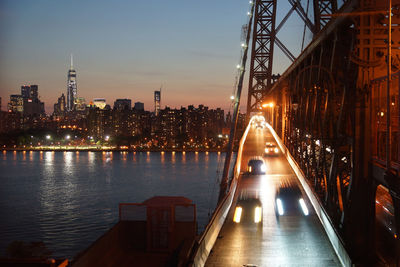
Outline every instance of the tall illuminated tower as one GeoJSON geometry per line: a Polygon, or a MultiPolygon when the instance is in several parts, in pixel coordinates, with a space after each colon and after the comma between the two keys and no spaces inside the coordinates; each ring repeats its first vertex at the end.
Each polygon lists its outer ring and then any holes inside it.
{"type": "Polygon", "coordinates": [[[154,99],[155,111],[155,115],[158,116],[160,110],[161,104],[161,87],[159,91],[154,91],[154,99]]]}
{"type": "Polygon", "coordinates": [[[77,97],[77,89],[76,76],[76,72],[74,68],[73,67],[73,58],[71,53],[71,63],[70,68],[68,72],[67,91],[67,103],[66,108],[68,112],[74,110],[74,104],[77,97]]]}

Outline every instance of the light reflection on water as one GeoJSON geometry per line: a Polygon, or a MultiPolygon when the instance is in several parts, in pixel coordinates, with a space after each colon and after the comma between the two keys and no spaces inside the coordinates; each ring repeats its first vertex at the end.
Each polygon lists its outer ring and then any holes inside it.
{"type": "Polygon", "coordinates": [[[142,152],[50,152],[29,152],[29,158],[22,152],[4,152],[0,162],[0,252],[0,256],[4,256],[6,246],[13,240],[42,241],[54,252],[52,256],[66,256],[71,259],[75,254],[84,249],[114,224],[118,217],[118,202],[141,202],[155,195],[178,195],[187,197],[193,200],[197,207],[197,215],[200,232],[208,221],[208,209],[215,207],[217,190],[212,190],[215,186],[217,168],[222,166],[223,154],[198,152],[154,152],[150,153],[142,152]]]}

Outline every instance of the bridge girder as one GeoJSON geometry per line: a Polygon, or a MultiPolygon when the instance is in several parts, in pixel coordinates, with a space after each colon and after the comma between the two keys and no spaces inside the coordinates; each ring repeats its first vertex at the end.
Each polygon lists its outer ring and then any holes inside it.
{"type": "Polygon", "coordinates": [[[256,0],[255,5],[255,14],[253,24],[253,32],[250,71],[248,94],[247,111],[248,116],[253,112],[258,112],[265,97],[272,84],[272,73],[273,55],[275,38],[276,0],[256,0]]]}
{"type": "Polygon", "coordinates": [[[313,0],[314,12],[314,23],[316,32],[320,31],[330,20],[331,18],[330,14],[331,15],[337,12],[337,1],[335,0],[313,0]]]}
{"type": "MultiPolygon", "coordinates": [[[[377,187],[382,185],[388,188],[393,204],[397,234],[400,230],[400,162],[399,127],[400,123],[399,102],[400,72],[394,74],[389,99],[386,95],[387,34],[388,30],[387,16],[384,12],[389,7],[380,1],[349,1],[339,11],[344,15],[335,16],[332,20],[272,87],[265,96],[265,101],[276,103],[273,109],[267,112],[276,131],[304,173],[341,237],[349,248],[351,256],[373,255],[369,252],[374,249],[375,236],[374,229],[376,223],[375,198],[377,187]],[[385,154],[386,116],[386,100],[391,100],[392,115],[390,129],[393,134],[390,141],[390,170],[385,164],[386,158],[385,154]]],[[[397,6],[400,1],[393,1],[395,5],[392,31],[393,45],[400,46],[400,18],[397,6]]],[[[395,49],[392,53],[390,68],[394,71],[400,71],[400,51],[395,49]]],[[[396,245],[397,255],[400,255],[400,242],[397,238],[396,245]]]]}

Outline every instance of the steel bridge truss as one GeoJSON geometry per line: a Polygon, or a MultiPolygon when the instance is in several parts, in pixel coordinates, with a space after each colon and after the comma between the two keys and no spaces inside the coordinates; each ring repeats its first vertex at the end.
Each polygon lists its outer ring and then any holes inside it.
{"type": "MultiPolygon", "coordinates": [[[[400,151],[398,138],[399,132],[399,78],[392,86],[390,96],[393,113],[391,131],[396,133],[396,137],[392,137],[390,147],[392,164],[389,170],[385,165],[384,138],[379,138],[387,134],[383,118],[386,113],[385,105],[380,104],[388,99],[382,88],[388,81],[384,79],[387,60],[387,16],[376,12],[368,13],[371,7],[354,0],[346,2],[339,12],[348,15],[338,16],[332,20],[316,38],[265,95],[264,101],[275,103],[274,107],[265,111],[274,129],[281,138],[301,169],[339,234],[350,251],[351,255],[357,258],[368,254],[374,241],[375,197],[377,186],[382,185],[388,188],[393,200],[394,212],[396,220],[394,227],[400,230],[400,151]]],[[[395,71],[399,70],[400,53],[393,51],[391,69],[395,71]]],[[[392,28],[395,44],[399,43],[396,38],[400,38],[400,25],[397,21],[392,28]]],[[[372,5],[373,10],[387,10],[387,6],[379,7],[372,1],[364,1],[372,5]]],[[[322,5],[332,5],[333,1],[317,1],[322,5]]]]}
{"type": "Polygon", "coordinates": [[[313,0],[314,4],[314,12],[315,30],[318,31],[321,29],[330,21],[331,17],[330,15],[336,13],[337,11],[337,1],[335,0],[313,0]]]}
{"type": "Polygon", "coordinates": [[[250,73],[248,94],[247,111],[248,116],[253,112],[259,112],[266,95],[271,88],[272,84],[279,77],[272,76],[273,54],[275,43],[292,62],[295,60],[295,56],[287,48],[276,36],[279,31],[293,12],[296,11],[305,24],[315,36],[331,19],[331,15],[337,11],[337,0],[313,0],[314,8],[314,25],[308,17],[308,11],[304,10],[299,0],[288,0],[292,7],[287,14],[282,20],[277,27],[275,27],[277,2],[276,0],[255,0],[255,9],[253,33],[250,73]]]}
{"type": "Polygon", "coordinates": [[[276,0],[257,0],[256,2],[254,19],[251,60],[250,69],[249,86],[247,108],[247,114],[259,111],[261,104],[272,84],[272,71],[273,53],[275,37],[276,4],[276,0]]]}

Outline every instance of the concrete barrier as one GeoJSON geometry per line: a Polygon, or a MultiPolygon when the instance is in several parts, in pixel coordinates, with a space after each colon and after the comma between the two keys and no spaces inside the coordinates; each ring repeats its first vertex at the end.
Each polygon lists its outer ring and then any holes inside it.
{"type": "Polygon", "coordinates": [[[231,207],[232,203],[236,190],[238,180],[240,173],[241,162],[242,156],[243,146],[248,133],[250,128],[251,123],[249,123],[241,139],[234,169],[234,176],[230,186],[227,194],[219,204],[216,208],[210,221],[207,226],[205,230],[195,245],[192,262],[192,266],[196,267],[200,267],[204,266],[209,255],[218,237],[220,231],[225,221],[227,215],[231,207]]]}
{"type": "Polygon", "coordinates": [[[342,265],[348,267],[353,266],[351,259],[346,250],[342,240],[336,231],[331,221],[322,205],[315,195],[312,188],[309,185],[302,171],[280,138],[271,126],[272,125],[267,124],[268,128],[278,144],[282,152],[286,157],[288,161],[295,173],[314,208],[319,219],[342,265]]]}

